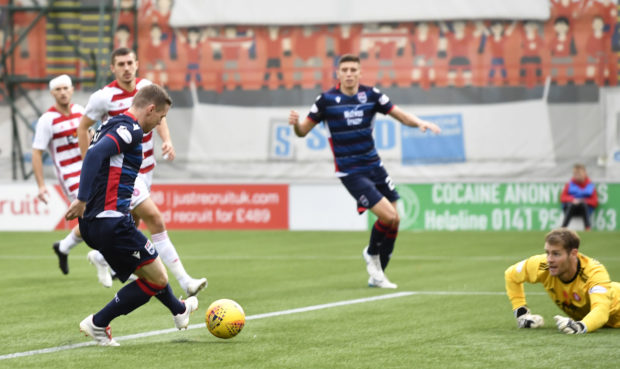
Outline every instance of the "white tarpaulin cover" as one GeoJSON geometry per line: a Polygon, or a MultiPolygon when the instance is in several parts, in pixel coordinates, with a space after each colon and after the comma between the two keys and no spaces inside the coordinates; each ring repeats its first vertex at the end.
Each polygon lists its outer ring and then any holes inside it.
{"type": "Polygon", "coordinates": [[[241,0],[211,0],[207,1],[185,0],[178,0],[174,3],[169,25],[176,27],[234,24],[261,25],[291,25],[347,23],[383,22],[434,20],[473,19],[520,19],[545,20],[550,16],[549,2],[545,0],[436,0],[431,1],[409,0],[384,0],[380,2],[365,0],[315,0],[311,2],[305,2],[281,0],[263,0],[259,1],[241,0]]]}

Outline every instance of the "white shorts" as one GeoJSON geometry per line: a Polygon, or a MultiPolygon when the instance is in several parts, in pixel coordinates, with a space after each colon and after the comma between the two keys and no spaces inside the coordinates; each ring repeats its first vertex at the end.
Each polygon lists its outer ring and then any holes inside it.
{"type": "Polygon", "coordinates": [[[152,171],[145,174],[140,173],[136,178],[134,186],[134,190],[132,196],[130,204],[130,212],[143,202],[150,196],[150,189],[152,181],[152,171]]]}

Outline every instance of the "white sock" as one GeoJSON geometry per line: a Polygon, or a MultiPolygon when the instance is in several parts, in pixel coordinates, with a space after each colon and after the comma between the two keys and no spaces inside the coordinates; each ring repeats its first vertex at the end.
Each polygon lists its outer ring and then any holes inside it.
{"type": "Polygon", "coordinates": [[[167,231],[156,234],[152,234],[153,243],[162,260],[178,281],[181,286],[184,287],[187,280],[191,278],[185,270],[177,252],[174,246],[168,237],[167,231]]]}
{"type": "Polygon", "coordinates": [[[59,251],[63,253],[64,254],[68,254],[72,248],[73,248],[83,241],[82,238],[76,236],[72,230],[64,239],[59,242],[59,251]]]}
{"type": "Polygon", "coordinates": [[[96,251],[94,254],[96,256],[94,257],[96,262],[99,264],[109,266],[103,255],[97,250],[96,251]]]}

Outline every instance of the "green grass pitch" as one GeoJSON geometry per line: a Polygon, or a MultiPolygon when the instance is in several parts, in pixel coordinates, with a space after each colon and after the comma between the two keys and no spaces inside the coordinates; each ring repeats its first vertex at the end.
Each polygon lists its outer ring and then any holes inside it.
{"type": "MultiPolygon", "coordinates": [[[[98,310],[112,298],[121,285],[117,280],[110,290],[98,284],[94,268],[86,260],[87,246],[81,244],[70,253],[70,275],[61,275],[50,244],[66,233],[0,233],[0,368],[368,368],[617,368],[620,361],[620,329],[605,329],[583,336],[568,336],[557,332],[552,317],[561,312],[543,292],[541,285],[527,285],[528,303],[533,312],[545,316],[546,326],[537,330],[518,330],[504,289],[503,272],[510,265],[528,256],[543,252],[543,232],[401,232],[387,274],[399,287],[396,291],[369,288],[361,252],[367,241],[368,232],[211,231],[175,231],[170,234],[190,275],[208,277],[210,286],[199,295],[200,306],[189,322],[193,329],[120,340],[121,347],[86,346],[60,350],[56,348],[90,341],[79,332],[78,324],[85,316],[98,310]],[[216,339],[203,327],[205,310],[211,302],[220,298],[231,298],[242,304],[249,319],[240,335],[230,340],[216,339]],[[258,315],[339,302],[343,304],[263,318],[258,315]],[[377,300],[350,301],[409,291],[418,293],[377,300]],[[42,349],[52,349],[11,358],[7,355],[42,349]]],[[[174,328],[169,311],[153,298],[147,305],[112,322],[112,332],[115,338],[174,328]]],[[[613,280],[620,281],[620,233],[582,232],[582,253],[599,259],[606,266],[613,280]]],[[[178,283],[171,276],[171,285],[177,294],[182,294],[178,283]]]]}

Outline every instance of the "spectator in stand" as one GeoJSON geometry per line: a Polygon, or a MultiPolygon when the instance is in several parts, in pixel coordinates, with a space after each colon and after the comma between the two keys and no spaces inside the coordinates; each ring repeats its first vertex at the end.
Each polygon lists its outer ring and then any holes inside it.
{"type": "Polygon", "coordinates": [[[577,216],[583,217],[585,229],[589,230],[591,226],[590,216],[598,204],[598,196],[595,186],[590,180],[587,175],[586,169],[583,164],[575,164],[573,168],[573,176],[569,182],[565,185],[560,198],[564,214],[564,218],[562,223],[562,227],[567,227],[572,217],[577,216]]]}

